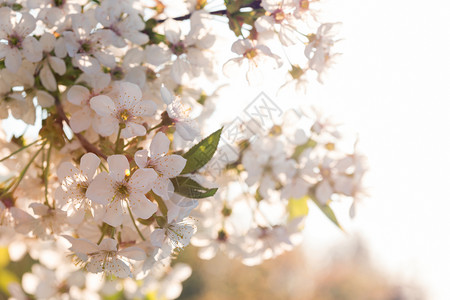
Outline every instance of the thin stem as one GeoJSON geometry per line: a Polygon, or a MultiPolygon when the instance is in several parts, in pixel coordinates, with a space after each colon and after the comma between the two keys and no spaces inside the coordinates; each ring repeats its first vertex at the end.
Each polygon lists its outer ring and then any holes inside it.
{"type": "MultiPolygon", "coordinates": [[[[50,145],[47,154],[46,165],[43,173],[45,186],[45,203],[47,206],[51,206],[49,205],[48,196],[48,176],[50,165],[50,161],[52,146],[53,145],[50,141],[50,145]]],[[[55,205],[55,201],[53,204],[53,209],[55,205]]]]}
{"type": "Polygon", "coordinates": [[[105,235],[105,230],[102,230],[102,233],[100,238],[97,243],[98,246],[102,241],[105,235]]]}
{"type": "Polygon", "coordinates": [[[44,143],[40,149],[35,153],[22,171],[16,181],[13,181],[11,185],[7,188],[6,188],[2,194],[3,195],[4,194],[15,184],[14,188],[12,189],[11,194],[15,191],[24,177],[29,168],[39,154],[44,148],[46,144],[46,142],[44,142],[44,143]]]}
{"type": "Polygon", "coordinates": [[[2,162],[13,156],[18,153],[39,142],[43,140],[39,139],[25,146],[23,146],[19,149],[13,152],[9,155],[1,159],[0,158],[0,162],[2,162]]]}
{"type": "Polygon", "coordinates": [[[162,121],[161,123],[158,124],[153,127],[151,127],[151,128],[147,130],[147,134],[154,130],[163,126],[164,125],[162,121]]]}
{"type": "Polygon", "coordinates": [[[120,137],[122,129],[122,128],[120,125],[119,128],[117,138],[115,144],[115,153],[117,154],[119,153],[120,137]]]}
{"type": "Polygon", "coordinates": [[[129,213],[129,214],[132,220],[132,222],[137,231],[139,235],[142,239],[143,241],[147,241],[146,240],[141,232],[138,227],[136,223],[133,215],[130,208],[129,204],[127,202],[127,206],[129,213]]]}

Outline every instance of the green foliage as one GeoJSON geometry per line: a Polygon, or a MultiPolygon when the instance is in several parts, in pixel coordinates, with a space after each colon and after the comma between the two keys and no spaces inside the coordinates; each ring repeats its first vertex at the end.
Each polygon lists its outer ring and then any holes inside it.
{"type": "Polygon", "coordinates": [[[211,188],[213,189],[206,188],[202,186],[191,178],[182,176],[176,177],[171,179],[174,186],[175,192],[181,195],[189,198],[198,199],[214,196],[218,188],[211,188]]]}
{"type": "Polygon", "coordinates": [[[222,130],[221,128],[204,139],[194,146],[187,152],[183,156],[187,161],[185,167],[181,173],[182,174],[192,173],[196,171],[205,165],[213,156],[217,148],[222,130]]]}

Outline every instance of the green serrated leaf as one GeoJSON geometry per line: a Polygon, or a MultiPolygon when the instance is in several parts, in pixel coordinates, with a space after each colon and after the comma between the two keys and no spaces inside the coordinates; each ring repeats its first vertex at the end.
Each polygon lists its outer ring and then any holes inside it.
{"type": "Polygon", "coordinates": [[[206,188],[202,186],[198,183],[192,179],[188,177],[179,176],[171,179],[172,183],[173,183],[175,192],[181,195],[189,198],[198,199],[214,196],[218,188],[206,188]]]}
{"type": "Polygon", "coordinates": [[[294,198],[290,198],[288,201],[288,206],[289,220],[295,219],[295,218],[308,215],[309,209],[308,204],[307,204],[309,197],[305,196],[299,199],[294,198]]]}
{"type": "Polygon", "coordinates": [[[194,172],[203,167],[206,163],[210,161],[217,149],[217,146],[219,142],[222,129],[221,128],[204,139],[194,146],[187,152],[182,156],[187,160],[185,167],[181,173],[181,174],[185,174],[194,172]]]}

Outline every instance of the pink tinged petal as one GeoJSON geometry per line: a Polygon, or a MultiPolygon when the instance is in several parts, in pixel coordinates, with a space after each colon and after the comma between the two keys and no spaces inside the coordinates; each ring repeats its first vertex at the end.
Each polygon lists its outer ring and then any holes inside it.
{"type": "Polygon", "coordinates": [[[66,66],[64,62],[61,58],[53,56],[51,56],[47,59],[49,59],[49,63],[51,67],[57,74],[61,75],[61,76],[65,74],[66,70],[66,66]]]}
{"type": "Polygon", "coordinates": [[[24,40],[22,44],[23,48],[23,53],[26,59],[30,61],[31,62],[38,62],[42,60],[42,46],[33,36],[29,36],[24,39],[24,40]]]}
{"type": "Polygon", "coordinates": [[[153,192],[164,199],[169,199],[168,190],[168,186],[170,181],[169,179],[162,176],[158,176],[154,181],[153,183],[152,190],[153,192]]]}
{"type": "Polygon", "coordinates": [[[67,53],[67,51],[65,43],[65,39],[64,38],[60,38],[56,41],[55,48],[55,53],[57,57],[62,58],[66,57],[67,53]]]}
{"type": "Polygon", "coordinates": [[[108,251],[117,251],[117,241],[113,239],[109,238],[104,238],[106,239],[103,239],[99,246],[100,251],[101,250],[108,251]]]}
{"type": "Polygon", "coordinates": [[[135,154],[134,159],[136,163],[139,168],[145,168],[147,167],[148,155],[148,151],[146,150],[137,150],[135,154]]]}
{"type": "Polygon", "coordinates": [[[174,62],[172,65],[170,72],[172,79],[178,84],[186,84],[191,74],[191,65],[186,61],[178,57],[174,62]]]}
{"type": "Polygon", "coordinates": [[[103,65],[112,68],[115,66],[115,60],[114,56],[111,55],[100,51],[96,51],[94,54],[94,57],[103,65]]]}
{"type": "Polygon", "coordinates": [[[131,138],[137,136],[145,136],[147,132],[144,126],[133,122],[129,122],[125,125],[127,126],[122,130],[121,135],[121,137],[126,138],[131,138]]]}
{"type": "Polygon", "coordinates": [[[114,117],[115,109],[116,109],[115,105],[113,101],[110,97],[104,95],[100,95],[92,98],[91,97],[90,103],[90,107],[99,115],[103,117],[114,117]]]}
{"type": "Polygon", "coordinates": [[[49,207],[46,205],[39,203],[31,203],[29,206],[33,211],[34,214],[39,216],[43,216],[47,215],[49,211],[49,207]]]}
{"type": "Polygon", "coordinates": [[[133,43],[134,43],[138,45],[142,45],[148,43],[149,39],[149,37],[148,35],[138,31],[131,31],[133,32],[129,32],[125,37],[133,43]]]}
{"type": "Polygon", "coordinates": [[[181,172],[184,168],[186,164],[186,159],[179,155],[168,155],[158,159],[156,163],[157,164],[157,168],[160,173],[164,175],[164,177],[171,178],[175,177],[181,173],[181,172]]]}
{"type": "Polygon", "coordinates": [[[54,47],[56,42],[56,38],[54,35],[47,32],[46,32],[40,37],[39,42],[40,42],[42,46],[42,50],[46,52],[50,52],[52,51],[54,47]]]}
{"type": "Polygon", "coordinates": [[[85,210],[83,209],[78,209],[80,210],[75,210],[69,215],[68,216],[67,220],[69,224],[76,225],[81,224],[81,223],[84,219],[85,214],[85,210]]]}
{"type": "Polygon", "coordinates": [[[166,154],[169,150],[170,141],[164,133],[160,132],[158,132],[154,137],[151,143],[150,148],[150,153],[151,157],[157,157],[166,154]]]}
{"type": "Polygon", "coordinates": [[[166,105],[168,105],[172,103],[175,98],[171,92],[163,85],[162,85],[160,90],[161,96],[166,105]]]}
{"type": "Polygon", "coordinates": [[[81,105],[83,103],[87,103],[90,97],[90,92],[86,87],[79,85],[73,85],[69,90],[67,94],[67,100],[73,104],[77,105],[81,105]]]}
{"type": "Polygon", "coordinates": [[[72,247],[68,249],[76,253],[83,253],[85,254],[92,253],[96,252],[100,250],[98,246],[94,243],[86,239],[82,238],[78,238],[78,239],[71,236],[66,235],[62,235],[62,238],[63,237],[69,241],[72,245],[72,247]]]}
{"type": "Polygon", "coordinates": [[[138,247],[129,247],[124,249],[123,249],[118,252],[118,255],[122,256],[135,260],[145,260],[146,258],[146,254],[144,250],[138,247]]]}
{"type": "Polygon", "coordinates": [[[45,91],[40,90],[36,92],[36,95],[38,102],[39,105],[45,108],[53,106],[53,105],[55,101],[54,97],[47,92],[45,91]]]}
{"type": "Polygon", "coordinates": [[[97,203],[105,205],[112,200],[114,196],[113,179],[109,176],[107,172],[103,172],[98,174],[90,184],[86,192],[86,197],[91,200],[97,203]]]}
{"type": "Polygon", "coordinates": [[[116,257],[111,257],[111,261],[107,261],[104,263],[104,267],[105,271],[109,272],[115,275],[116,277],[121,278],[126,278],[130,276],[131,272],[129,266],[124,262],[116,257]]]}
{"type": "Polygon", "coordinates": [[[107,205],[105,214],[103,220],[106,223],[114,227],[116,227],[122,224],[123,222],[124,211],[122,205],[122,201],[120,200],[116,200],[112,201],[107,205]]]}
{"type": "Polygon", "coordinates": [[[148,199],[144,194],[140,193],[132,193],[129,197],[129,204],[133,214],[135,218],[139,218],[146,219],[150,217],[155,213],[156,213],[158,206],[153,202],[148,199]]]}
{"type": "Polygon", "coordinates": [[[91,111],[89,107],[85,107],[81,109],[80,109],[72,114],[69,122],[70,126],[74,133],[79,133],[83,131],[88,129],[91,125],[91,111]]]}
{"type": "Polygon", "coordinates": [[[134,172],[130,179],[128,183],[129,187],[134,191],[139,192],[143,194],[147,193],[151,188],[154,181],[158,176],[154,170],[146,168],[147,169],[139,169],[134,172]]]}
{"type": "Polygon", "coordinates": [[[57,175],[60,181],[64,180],[67,177],[74,177],[79,171],[72,163],[68,162],[62,162],[57,170],[57,175]]]}
{"type": "Polygon", "coordinates": [[[110,177],[113,179],[117,182],[121,182],[124,180],[126,173],[130,168],[130,166],[126,156],[122,155],[112,155],[107,158],[108,165],[109,167],[110,177]]]}
{"type": "Polygon", "coordinates": [[[55,77],[54,76],[48,64],[49,63],[44,63],[42,68],[39,74],[39,77],[42,84],[47,90],[51,91],[55,91],[57,86],[55,77]]]}
{"type": "Polygon", "coordinates": [[[165,230],[161,229],[155,229],[151,234],[150,236],[150,240],[153,246],[154,245],[156,247],[161,248],[163,244],[165,236],[165,230]]]}
{"type": "Polygon", "coordinates": [[[13,73],[16,73],[19,69],[22,63],[22,58],[20,52],[17,48],[11,48],[8,52],[5,59],[5,65],[8,70],[13,73]]]}
{"type": "Polygon", "coordinates": [[[325,181],[320,182],[316,189],[316,196],[319,202],[324,205],[329,201],[332,194],[333,194],[333,190],[328,180],[323,180],[325,181]]]}
{"type": "Polygon", "coordinates": [[[100,160],[98,156],[93,153],[86,153],[81,157],[80,164],[80,168],[82,172],[85,176],[87,176],[88,180],[91,180],[94,176],[97,169],[100,164],[100,160]]]}

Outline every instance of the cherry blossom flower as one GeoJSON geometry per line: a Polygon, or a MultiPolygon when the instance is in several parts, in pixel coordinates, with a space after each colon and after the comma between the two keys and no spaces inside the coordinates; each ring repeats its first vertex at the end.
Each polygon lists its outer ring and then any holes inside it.
{"type": "Polygon", "coordinates": [[[161,88],[161,96],[163,100],[167,106],[166,110],[168,115],[172,122],[174,122],[176,127],[176,132],[185,140],[193,141],[198,134],[197,124],[189,118],[189,113],[190,109],[187,108],[182,105],[179,97],[175,97],[164,85],[161,88]]]}
{"type": "Polygon", "coordinates": [[[101,64],[111,68],[115,66],[115,61],[114,57],[106,51],[105,42],[109,39],[108,35],[113,33],[109,30],[98,31],[91,33],[97,23],[93,15],[93,11],[90,10],[89,13],[73,15],[72,18],[72,25],[73,31],[65,31],[63,34],[66,45],[68,55],[73,58],[73,64],[84,72],[92,74],[101,71],[101,64]]]}
{"type": "Polygon", "coordinates": [[[149,150],[140,150],[135,153],[135,161],[138,166],[143,169],[150,168],[156,171],[158,176],[155,180],[152,189],[155,193],[165,199],[169,199],[168,191],[169,179],[175,177],[181,173],[186,163],[186,159],[179,155],[171,154],[173,155],[168,155],[170,141],[163,132],[158,132],[153,139],[151,144],[149,150]]]}
{"type": "Polygon", "coordinates": [[[100,159],[94,153],[88,153],[83,155],[80,162],[80,169],[76,168],[71,162],[64,162],[59,166],[57,174],[62,183],[60,187],[56,191],[56,199],[62,202],[63,206],[69,213],[69,217],[72,217],[74,223],[79,223],[82,221],[86,211],[91,211],[92,207],[92,203],[86,196],[86,192],[88,187],[92,181],[98,167],[100,163],[100,159]]]}
{"type": "Polygon", "coordinates": [[[55,91],[57,87],[56,79],[53,73],[54,72],[61,76],[66,72],[66,66],[64,62],[61,58],[51,55],[51,51],[55,48],[56,39],[54,35],[46,32],[41,37],[39,41],[43,48],[44,58],[42,62],[42,69],[40,70],[39,77],[42,84],[47,90],[51,91],[55,91]]]}
{"type": "Polygon", "coordinates": [[[110,238],[106,238],[98,245],[88,240],[81,238],[74,238],[70,236],[63,235],[72,245],[69,249],[78,257],[85,266],[87,271],[94,273],[104,272],[108,275],[111,274],[121,278],[125,278],[131,276],[131,272],[129,259],[136,260],[145,260],[145,252],[141,249],[137,247],[130,247],[118,250],[118,245],[116,240],[110,238]]]}
{"type": "Polygon", "coordinates": [[[150,190],[157,175],[153,169],[137,169],[130,177],[130,166],[127,158],[123,155],[113,155],[108,157],[109,173],[103,172],[97,175],[87,189],[86,196],[91,200],[95,202],[106,206],[105,215],[103,221],[108,224],[115,227],[122,224],[126,205],[130,208],[133,214],[138,218],[146,219],[152,216],[157,210],[157,205],[149,200],[145,195],[150,190]]]}
{"type": "Polygon", "coordinates": [[[173,220],[170,222],[160,219],[160,228],[156,228],[150,235],[150,239],[153,245],[157,247],[162,248],[166,245],[170,245],[171,250],[176,249],[181,249],[185,247],[189,244],[191,238],[195,233],[197,229],[194,223],[193,219],[188,217],[181,220],[173,220]]]}
{"type": "Polygon", "coordinates": [[[102,117],[100,121],[100,127],[95,129],[103,136],[108,136],[118,131],[120,125],[125,125],[121,133],[122,138],[130,138],[136,136],[142,136],[146,135],[146,130],[142,124],[142,117],[154,115],[155,109],[155,105],[153,101],[147,100],[142,100],[142,93],[139,87],[134,84],[126,82],[117,83],[112,92],[107,95],[99,95],[90,99],[90,106],[98,115],[102,117]]]}
{"type": "Polygon", "coordinates": [[[263,73],[262,68],[273,69],[279,68],[282,64],[281,58],[277,55],[272,53],[272,51],[265,45],[255,43],[247,39],[241,39],[234,42],[231,49],[235,53],[241,56],[240,57],[231,59],[226,62],[223,67],[223,71],[226,76],[231,77],[243,72],[246,70],[246,78],[250,85],[256,85],[261,84],[263,80],[262,76],[263,73]]]}
{"type": "Polygon", "coordinates": [[[10,8],[6,7],[0,7],[0,40],[6,41],[6,43],[0,43],[0,59],[5,57],[5,65],[7,69],[14,73],[18,71],[22,63],[22,55],[31,62],[39,62],[42,58],[42,46],[34,37],[29,35],[34,31],[36,25],[36,21],[32,15],[26,12],[21,13],[21,16],[19,20],[10,8]]]}

